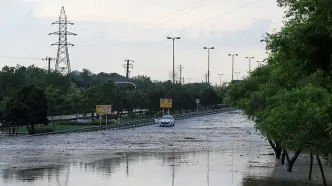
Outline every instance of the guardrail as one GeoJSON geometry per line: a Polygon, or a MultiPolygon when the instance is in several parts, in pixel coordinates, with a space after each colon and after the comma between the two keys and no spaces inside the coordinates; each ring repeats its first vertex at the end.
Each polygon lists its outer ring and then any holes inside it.
{"type": "MultiPolygon", "coordinates": [[[[46,133],[37,134],[33,135],[26,135],[29,136],[33,136],[52,135],[59,134],[72,133],[85,132],[89,132],[103,130],[117,130],[133,128],[155,124],[155,123],[154,119],[146,119],[144,120],[139,120],[121,123],[119,124],[106,125],[100,126],[87,127],[78,129],[74,129],[61,131],[46,133]]],[[[183,114],[175,116],[174,115],[175,120],[182,120],[197,117],[203,116],[216,114],[224,112],[236,110],[237,109],[231,108],[224,108],[220,109],[214,110],[200,112],[196,113],[183,114]]]]}
{"type": "MultiPolygon", "coordinates": [[[[78,116],[80,118],[85,116],[82,114],[73,114],[71,115],[65,115],[55,116],[51,117],[53,116],[48,116],[48,119],[51,121],[53,117],[53,121],[57,122],[60,121],[65,121],[76,120],[78,116]]],[[[146,112],[147,110],[148,109],[144,109],[140,110],[141,109],[136,109],[132,112],[138,113],[142,112],[146,112]]],[[[123,111],[122,114],[123,115],[127,115],[128,113],[127,111],[123,111]]],[[[92,113],[87,113],[86,115],[87,117],[91,117],[92,113]]]]}

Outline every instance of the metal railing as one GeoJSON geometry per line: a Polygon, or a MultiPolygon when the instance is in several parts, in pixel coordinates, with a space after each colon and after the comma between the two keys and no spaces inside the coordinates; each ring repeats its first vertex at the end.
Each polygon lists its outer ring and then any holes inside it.
{"type": "MultiPolygon", "coordinates": [[[[52,135],[59,134],[72,133],[85,132],[89,132],[103,130],[117,130],[133,128],[156,124],[153,118],[152,119],[148,119],[140,120],[125,122],[117,124],[113,124],[107,125],[87,127],[77,129],[73,129],[60,131],[45,133],[36,134],[32,135],[25,135],[28,136],[33,136],[52,135]]],[[[174,117],[175,120],[183,120],[191,118],[203,116],[216,114],[220,113],[225,112],[236,110],[237,109],[231,108],[221,108],[223,109],[219,109],[192,113],[176,115],[174,117]]]]}

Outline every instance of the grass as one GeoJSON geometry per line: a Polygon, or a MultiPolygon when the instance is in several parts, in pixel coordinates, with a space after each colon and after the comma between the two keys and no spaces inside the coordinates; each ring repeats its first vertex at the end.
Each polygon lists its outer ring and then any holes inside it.
{"type": "MultiPolygon", "coordinates": [[[[98,126],[100,125],[100,122],[98,118],[91,123],[89,124],[83,124],[67,121],[55,123],[54,128],[52,122],[50,121],[49,125],[45,126],[43,125],[39,125],[35,126],[36,133],[40,133],[55,132],[64,131],[68,130],[85,128],[89,127],[98,126]]],[[[143,115],[142,116],[138,115],[137,115],[133,118],[127,116],[123,116],[121,120],[121,122],[126,122],[130,121],[141,120],[150,118],[143,115]]],[[[18,131],[21,134],[28,134],[28,132],[27,127],[20,127],[18,131]]],[[[108,125],[109,125],[116,124],[110,120],[108,120],[108,125]]],[[[106,125],[106,121],[107,120],[103,119],[101,125],[106,125]]]]}
{"type": "MultiPolygon", "coordinates": [[[[69,130],[73,129],[77,129],[89,127],[96,126],[96,125],[87,124],[81,125],[83,124],[73,124],[75,123],[63,125],[59,124],[55,124],[53,129],[53,125],[51,122],[50,124],[46,126],[42,125],[39,125],[35,127],[36,133],[40,133],[55,132],[69,130]]],[[[28,132],[27,127],[20,127],[18,131],[19,133],[24,134],[28,134],[28,132]]]]}

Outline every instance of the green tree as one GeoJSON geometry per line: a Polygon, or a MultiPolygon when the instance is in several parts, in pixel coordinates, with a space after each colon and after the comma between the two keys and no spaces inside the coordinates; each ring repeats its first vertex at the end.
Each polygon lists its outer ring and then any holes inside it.
{"type": "Polygon", "coordinates": [[[43,90],[38,88],[34,85],[30,85],[28,86],[23,86],[20,91],[18,91],[16,96],[7,103],[5,109],[2,119],[5,123],[10,124],[14,126],[22,126],[26,125],[30,134],[35,134],[35,124],[42,124],[47,125],[48,123],[47,113],[48,109],[47,103],[46,96],[43,90]]]}
{"type": "Polygon", "coordinates": [[[65,96],[63,92],[58,88],[56,88],[52,85],[46,88],[45,92],[48,105],[48,116],[49,114],[52,118],[53,123],[53,116],[58,115],[60,115],[60,112],[61,106],[62,108],[65,103],[65,96]]]}

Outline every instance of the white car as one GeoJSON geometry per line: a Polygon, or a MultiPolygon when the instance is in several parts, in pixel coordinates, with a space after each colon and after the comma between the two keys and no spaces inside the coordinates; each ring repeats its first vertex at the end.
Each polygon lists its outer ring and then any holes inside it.
{"type": "Polygon", "coordinates": [[[160,120],[160,125],[161,127],[166,126],[170,126],[170,127],[174,126],[175,122],[175,118],[174,120],[173,116],[169,115],[167,115],[163,116],[160,120]]]}

